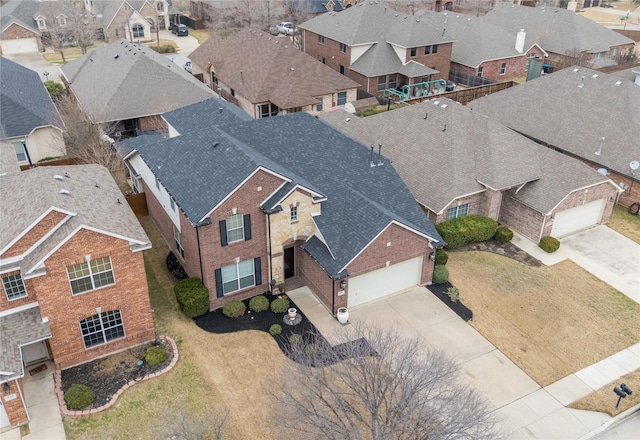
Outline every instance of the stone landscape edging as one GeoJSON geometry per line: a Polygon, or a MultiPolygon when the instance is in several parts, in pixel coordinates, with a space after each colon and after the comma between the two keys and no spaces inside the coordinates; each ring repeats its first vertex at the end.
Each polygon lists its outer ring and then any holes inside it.
{"type": "Polygon", "coordinates": [[[146,375],[139,380],[131,381],[121,387],[111,398],[109,402],[97,408],[82,410],[69,410],[64,399],[64,394],[61,389],[61,371],[58,367],[54,373],[55,387],[55,392],[57,396],[60,409],[62,416],[71,417],[85,416],[101,412],[109,408],[114,405],[121,394],[132,386],[136,384],[161,375],[169,371],[174,367],[178,360],[178,353],[177,346],[174,340],[168,336],[159,336],[158,339],[162,341],[168,341],[171,346],[173,353],[173,357],[171,361],[166,367],[159,371],[146,375]]]}

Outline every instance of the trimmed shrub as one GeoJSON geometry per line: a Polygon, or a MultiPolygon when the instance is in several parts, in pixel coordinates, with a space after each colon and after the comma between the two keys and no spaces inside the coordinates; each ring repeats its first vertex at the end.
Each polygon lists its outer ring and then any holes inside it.
{"type": "Polygon", "coordinates": [[[84,409],[94,402],[96,397],[95,392],[89,387],[85,385],[79,384],[72,384],[70,388],[64,393],[64,399],[69,409],[76,410],[84,409]]]}
{"type": "Polygon", "coordinates": [[[277,324],[272,324],[269,329],[269,333],[273,336],[275,336],[281,334],[282,330],[282,329],[281,325],[277,324]]]}
{"type": "Polygon", "coordinates": [[[153,366],[159,365],[166,361],[168,357],[168,353],[165,347],[159,346],[153,346],[145,349],[144,359],[148,365],[153,366]]]}
{"type": "Polygon", "coordinates": [[[548,253],[552,253],[558,250],[560,246],[560,242],[556,238],[549,236],[545,236],[540,240],[539,247],[548,253]]]}
{"type": "Polygon", "coordinates": [[[64,88],[62,84],[58,82],[50,80],[44,82],[44,85],[50,95],[53,99],[59,98],[64,92],[64,88]]]}
{"type": "Polygon", "coordinates": [[[226,304],[223,308],[222,313],[226,316],[230,318],[236,318],[240,317],[244,315],[246,311],[246,306],[243,302],[238,300],[234,300],[226,304]]]}
{"type": "Polygon", "coordinates": [[[495,234],[497,227],[497,222],[491,218],[473,215],[469,215],[446,221],[435,226],[437,230],[447,244],[444,248],[453,250],[458,248],[467,243],[482,242],[491,239],[495,234]]]}
{"type": "Polygon", "coordinates": [[[269,307],[269,301],[265,296],[261,295],[254,297],[249,301],[249,308],[251,311],[258,312],[264,311],[268,309],[269,307]]]}
{"type": "Polygon", "coordinates": [[[290,305],[290,301],[287,299],[282,298],[278,298],[271,302],[271,311],[274,313],[286,313],[290,305]]]}
{"type": "Polygon", "coordinates": [[[450,299],[453,303],[457,303],[459,301],[459,297],[460,293],[458,288],[454,286],[447,288],[446,294],[448,295],[450,299]]]}
{"type": "Polygon", "coordinates": [[[293,334],[289,336],[289,340],[290,344],[295,345],[299,345],[303,343],[303,338],[301,334],[293,333],[295,334],[293,334]]]}
{"type": "Polygon", "coordinates": [[[435,284],[442,284],[448,281],[449,273],[448,269],[445,266],[441,265],[437,265],[434,267],[432,281],[435,284]]]}
{"type": "Polygon", "coordinates": [[[207,287],[203,285],[199,278],[190,278],[177,282],[174,288],[176,298],[181,310],[187,317],[192,318],[202,315],[208,311],[209,307],[209,291],[207,287]]]}
{"type": "Polygon", "coordinates": [[[448,260],[448,255],[444,249],[440,248],[439,247],[436,251],[435,258],[435,262],[434,260],[435,265],[446,265],[446,264],[448,260]]]}
{"type": "Polygon", "coordinates": [[[156,45],[151,45],[150,48],[155,51],[159,53],[165,54],[168,53],[175,53],[176,49],[173,45],[169,44],[164,44],[159,47],[156,45]]]}
{"type": "Polygon", "coordinates": [[[497,228],[495,233],[494,238],[498,243],[502,245],[510,241],[513,237],[513,233],[508,227],[504,226],[501,226],[497,228]]]}
{"type": "Polygon", "coordinates": [[[309,356],[315,356],[320,354],[320,347],[313,343],[309,343],[305,348],[305,353],[309,356]]]}

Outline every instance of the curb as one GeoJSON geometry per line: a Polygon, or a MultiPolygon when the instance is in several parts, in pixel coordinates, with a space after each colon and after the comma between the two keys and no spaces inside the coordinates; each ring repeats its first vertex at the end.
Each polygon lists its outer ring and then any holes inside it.
{"type": "Polygon", "coordinates": [[[587,440],[592,438],[598,434],[602,433],[611,426],[626,419],[634,414],[640,410],[640,404],[638,404],[613,417],[609,420],[578,439],[579,440],[587,440]]]}
{"type": "Polygon", "coordinates": [[[107,403],[99,407],[88,410],[69,410],[64,399],[64,394],[61,389],[61,370],[57,368],[54,375],[55,385],[55,392],[57,396],[60,411],[64,417],[77,417],[90,415],[99,413],[109,408],[115,404],[118,398],[122,393],[136,384],[161,375],[171,370],[176,364],[179,358],[177,346],[174,340],[168,336],[160,336],[156,339],[163,341],[168,341],[173,352],[173,357],[171,361],[166,367],[159,371],[147,375],[138,381],[131,381],[120,388],[111,398],[107,403]]]}

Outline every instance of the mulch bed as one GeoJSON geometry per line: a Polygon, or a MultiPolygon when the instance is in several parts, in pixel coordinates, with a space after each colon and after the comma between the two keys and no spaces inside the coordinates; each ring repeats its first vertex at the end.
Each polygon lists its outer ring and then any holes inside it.
{"type": "Polygon", "coordinates": [[[472,320],[473,316],[473,312],[468,308],[460,301],[452,302],[447,293],[447,289],[454,286],[449,282],[440,284],[434,284],[427,286],[427,289],[433,293],[438,298],[461,318],[465,321],[472,320]]]}
{"type": "Polygon", "coordinates": [[[512,243],[510,242],[504,244],[500,244],[495,240],[492,239],[485,242],[473,243],[468,243],[453,251],[447,250],[447,252],[470,251],[476,251],[489,252],[505,256],[530,266],[538,267],[542,265],[541,261],[533,257],[512,243]]]}
{"type": "MultiPolygon", "coordinates": [[[[274,313],[270,309],[260,312],[252,312],[249,308],[249,299],[243,301],[247,308],[246,314],[238,318],[230,318],[224,315],[221,308],[207,313],[194,319],[197,326],[208,332],[221,334],[247,330],[255,330],[267,332],[273,324],[279,324],[282,328],[282,333],[273,337],[285,355],[296,362],[303,362],[312,366],[321,366],[306,356],[297,356],[300,350],[293,349],[289,339],[294,333],[302,336],[303,340],[299,347],[304,347],[311,343],[326,348],[331,346],[289,297],[290,307],[297,309],[297,313],[302,318],[299,324],[293,325],[288,325],[282,322],[287,313],[274,313]]],[[[357,340],[331,347],[334,352],[335,356],[323,356],[323,365],[327,365],[347,358],[354,355],[368,356],[375,355],[375,351],[366,340],[361,338],[357,340]],[[327,359],[332,359],[328,363],[327,359]]],[[[265,295],[271,303],[277,296],[265,295]]]]}
{"type": "Polygon", "coordinates": [[[174,354],[168,341],[157,340],[153,342],[130,349],[74,367],[61,371],[61,389],[64,393],[74,384],[82,384],[91,388],[96,393],[96,400],[84,410],[88,410],[99,407],[109,402],[113,395],[117,392],[126,384],[131,381],[138,381],[147,375],[161,370],[167,366],[173,358],[174,354]],[[168,353],[167,361],[153,367],[143,361],[142,365],[138,365],[138,361],[143,359],[144,350],[153,345],[161,345],[167,349],[168,353]]]}

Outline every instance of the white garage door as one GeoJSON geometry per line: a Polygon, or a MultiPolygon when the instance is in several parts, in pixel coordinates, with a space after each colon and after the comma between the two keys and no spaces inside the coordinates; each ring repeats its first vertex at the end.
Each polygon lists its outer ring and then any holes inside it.
{"type": "Polygon", "coordinates": [[[577,231],[582,230],[599,223],[601,219],[605,200],[601,199],[593,202],[587,203],[581,206],[559,212],[555,215],[552,229],[551,236],[556,237],[562,237],[577,231]]]}
{"type": "Polygon", "coordinates": [[[390,294],[419,284],[421,275],[422,263],[422,256],[358,276],[349,279],[348,284],[348,307],[353,307],[373,300],[378,299],[390,294]]]}
{"type": "Polygon", "coordinates": [[[38,52],[38,47],[37,43],[36,38],[23,38],[19,39],[9,40],[4,40],[0,41],[1,48],[3,54],[12,54],[34,52],[38,52]]]}

